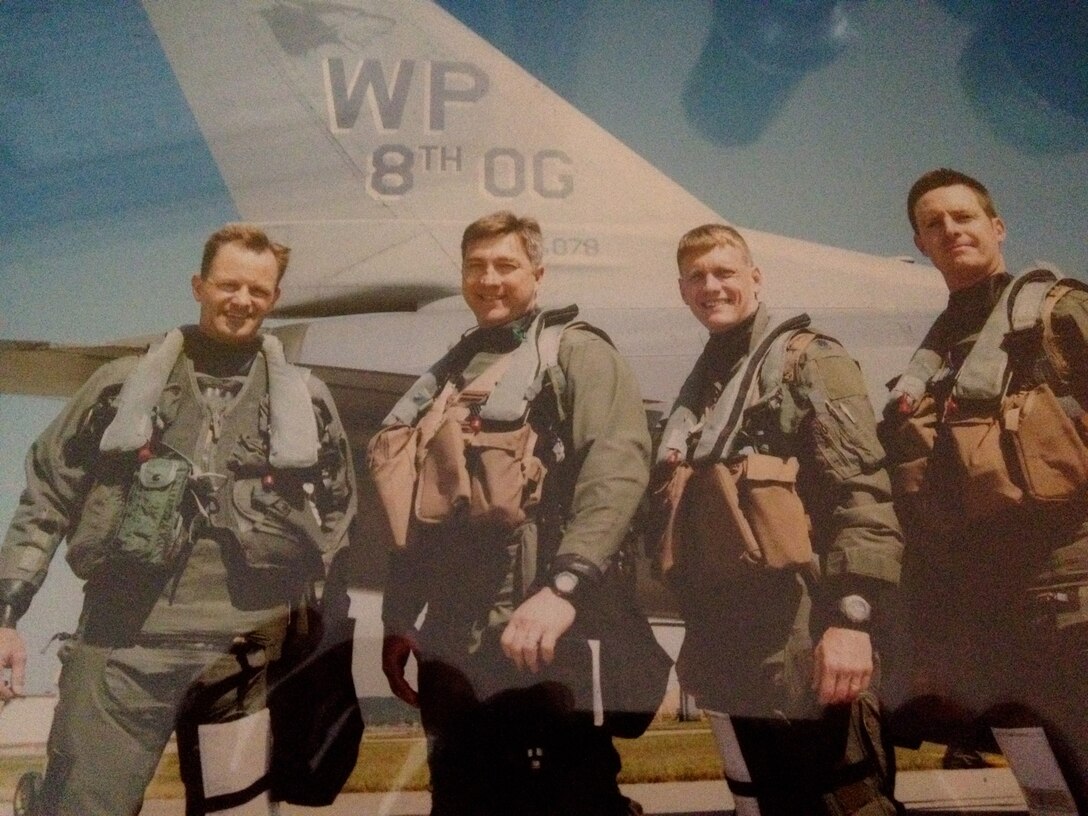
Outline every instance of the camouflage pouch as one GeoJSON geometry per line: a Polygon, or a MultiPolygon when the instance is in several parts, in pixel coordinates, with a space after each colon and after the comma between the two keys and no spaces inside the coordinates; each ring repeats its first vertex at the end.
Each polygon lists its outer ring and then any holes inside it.
{"type": "Polygon", "coordinates": [[[76,577],[86,580],[108,559],[113,549],[116,532],[124,514],[126,497],[125,480],[111,479],[94,482],[84,501],[78,525],[68,539],[66,559],[76,577]]]}
{"type": "Polygon", "coordinates": [[[123,517],[117,531],[112,557],[122,563],[157,569],[169,569],[174,563],[184,540],[183,522],[179,511],[192,467],[185,460],[161,457],[154,457],[141,464],[128,494],[123,517]]]}
{"type": "Polygon", "coordinates": [[[1003,426],[1011,444],[1023,489],[1032,498],[1039,501],[1067,501],[1082,493],[1088,481],[1088,452],[1076,428],[1049,386],[1045,383],[1030,390],[1015,394],[1007,398],[1003,407],[1003,426]]]}
{"type": "Polygon", "coordinates": [[[469,513],[472,518],[512,529],[526,520],[528,511],[540,501],[546,469],[543,463],[533,454],[538,436],[527,422],[518,428],[507,431],[478,431],[467,434],[465,440],[465,455],[469,477],[469,513]]]}

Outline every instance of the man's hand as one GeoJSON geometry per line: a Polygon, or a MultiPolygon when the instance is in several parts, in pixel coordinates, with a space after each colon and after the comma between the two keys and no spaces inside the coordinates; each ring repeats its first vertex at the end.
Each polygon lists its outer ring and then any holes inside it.
{"type": "Polygon", "coordinates": [[[814,661],[812,687],[822,705],[851,703],[864,691],[869,688],[873,672],[873,655],[870,637],[867,632],[835,627],[827,629],[814,651],[814,661]]]}
{"type": "Polygon", "coordinates": [[[553,660],[557,641],[572,625],[576,616],[576,608],[546,586],[525,601],[516,609],[501,638],[501,645],[506,656],[512,660],[519,669],[527,668],[535,674],[545,664],[549,664],[553,660]]]}
{"type": "Polygon", "coordinates": [[[412,636],[405,634],[388,634],[383,638],[382,657],[382,668],[391,689],[395,696],[412,706],[418,708],[419,704],[417,691],[410,686],[405,677],[405,668],[410,655],[415,655],[418,663],[419,655],[419,649],[416,640],[412,636]]]}
{"type": "Polygon", "coordinates": [[[24,640],[14,628],[0,628],[0,673],[5,669],[10,669],[10,677],[0,678],[0,700],[5,702],[13,698],[24,695],[26,662],[26,650],[24,640]]]}

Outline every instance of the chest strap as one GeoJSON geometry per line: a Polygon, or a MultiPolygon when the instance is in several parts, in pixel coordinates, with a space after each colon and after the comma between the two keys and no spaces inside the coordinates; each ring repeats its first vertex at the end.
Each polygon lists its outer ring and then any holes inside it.
{"type": "MultiPolygon", "coordinates": [[[[286,362],[281,342],[273,335],[263,334],[261,350],[266,367],[270,408],[269,462],[272,466],[285,468],[313,466],[318,460],[319,436],[308,385],[309,371],[286,362]]],[[[174,329],[142,356],[126,379],[119,394],[117,413],[101,437],[100,448],[103,452],[136,451],[152,438],[156,407],[185,343],[181,329],[174,329]]]]}
{"type": "Polygon", "coordinates": [[[1032,327],[1039,320],[1041,306],[1048,290],[1054,285],[1055,277],[1051,271],[1040,269],[1030,272],[1014,280],[1005,290],[984,325],[978,339],[960,367],[953,390],[953,397],[958,400],[995,400],[1004,395],[1009,379],[1009,356],[1003,341],[1010,332],[1017,332],[1032,327]]]}
{"type": "MultiPolygon", "coordinates": [[[[537,316],[526,330],[526,340],[508,355],[504,370],[496,382],[486,382],[488,392],[480,405],[478,414],[484,421],[505,422],[523,421],[527,415],[529,406],[541,389],[545,372],[558,366],[558,351],[563,332],[574,327],[592,328],[587,324],[574,320],[578,313],[577,305],[562,309],[545,311],[537,316]]],[[[383,420],[383,426],[398,424],[414,426],[421,416],[429,411],[443,386],[456,374],[462,356],[459,343],[414,383],[383,420]]],[[[473,383],[473,390],[477,390],[477,383],[473,383]]]]}
{"type": "MultiPolygon", "coordinates": [[[[745,409],[757,399],[760,392],[781,382],[786,365],[787,349],[792,336],[809,325],[810,319],[806,313],[776,320],[772,313],[768,324],[769,328],[761,335],[754,350],[743,358],[736,374],[730,379],[702,428],[702,432],[691,459],[695,463],[728,459],[734,452],[733,448],[742,424],[741,420],[745,409]]],[[[701,356],[684,384],[664,431],[657,461],[667,459],[670,449],[686,456],[689,436],[699,429],[702,419],[694,411],[701,396],[705,371],[705,360],[701,356]]]]}
{"type": "MultiPolygon", "coordinates": [[[[1007,286],[986,321],[974,345],[957,372],[952,393],[956,400],[995,400],[1004,395],[1009,379],[1008,353],[1004,341],[1009,334],[1030,329],[1043,317],[1044,304],[1052,301],[1051,290],[1058,285],[1054,270],[1041,268],[1020,275],[1007,286]]],[[[906,369],[892,387],[889,399],[896,400],[902,395],[907,395],[913,405],[924,395],[928,384],[946,365],[942,352],[920,346],[914,353],[906,369]]]]}

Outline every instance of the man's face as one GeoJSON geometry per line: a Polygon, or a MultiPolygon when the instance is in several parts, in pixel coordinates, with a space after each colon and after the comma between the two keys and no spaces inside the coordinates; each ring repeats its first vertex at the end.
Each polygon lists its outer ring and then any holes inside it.
{"type": "Polygon", "coordinates": [[[199,328],[206,336],[224,343],[245,343],[256,336],[265,317],[275,304],[279,296],[277,260],[271,251],[254,252],[237,243],[228,243],[219,248],[212,262],[207,278],[193,277],[192,286],[195,299],[200,305],[199,328]]]}
{"type": "Polygon", "coordinates": [[[492,238],[482,238],[469,243],[464,253],[462,269],[462,294],[481,327],[498,326],[523,316],[534,308],[540,280],[543,274],[543,268],[532,264],[518,235],[510,233],[492,238]]]}
{"type": "Polygon", "coordinates": [[[952,185],[931,190],[918,199],[914,208],[917,231],[914,236],[915,245],[934,265],[942,274],[950,291],[956,291],[970,286],[993,274],[1005,270],[1001,246],[1006,234],[1001,218],[987,215],[974,190],[964,185],[952,185]]]}
{"type": "Polygon", "coordinates": [[[732,329],[754,313],[758,306],[758,296],[761,286],[761,274],[741,248],[730,245],[720,245],[701,253],[693,252],[683,255],[679,265],[679,286],[682,299],[697,319],[713,334],[732,329]]]}

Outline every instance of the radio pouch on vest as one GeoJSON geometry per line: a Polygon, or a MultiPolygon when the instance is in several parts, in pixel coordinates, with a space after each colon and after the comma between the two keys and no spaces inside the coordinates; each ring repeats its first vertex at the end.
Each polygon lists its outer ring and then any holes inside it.
{"type": "Polygon", "coordinates": [[[1012,446],[1025,492],[1036,501],[1067,501],[1081,494],[1088,483],[1088,451],[1075,426],[1048,385],[1044,383],[1030,390],[1014,394],[1006,400],[1003,409],[1003,428],[1013,441],[1012,446]]]}
{"type": "Polygon", "coordinates": [[[539,503],[546,469],[541,461],[533,454],[538,439],[530,424],[526,423],[517,429],[505,431],[475,431],[466,436],[464,442],[465,455],[469,477],[469,496],[470,518],[512,529],[526,520],[528,511],[539,503]]]}
{"type": "Polygon", "coordinates": [[[465,452],[462,423],[468,417],[462,412],[447,412],[438,408],[429,415],[435,420],[434,432],[428,434],[425,427],[421,428],[420,437],[417,447],[417,479],[414,507],[415,518],[426,524],[438,524],[456,512],[468,502],[471,494],[465,452]]]}
{"type": "Polygon", "coordinates": [[[167,570],[174,565],[185,538],[179,510],[184,497],[191,468],[188,462],[182,459],[155,457],[142,463],[130,488],[122,519],[116,534],[116,548],[111,556],[121,564],[167,570]]]}

